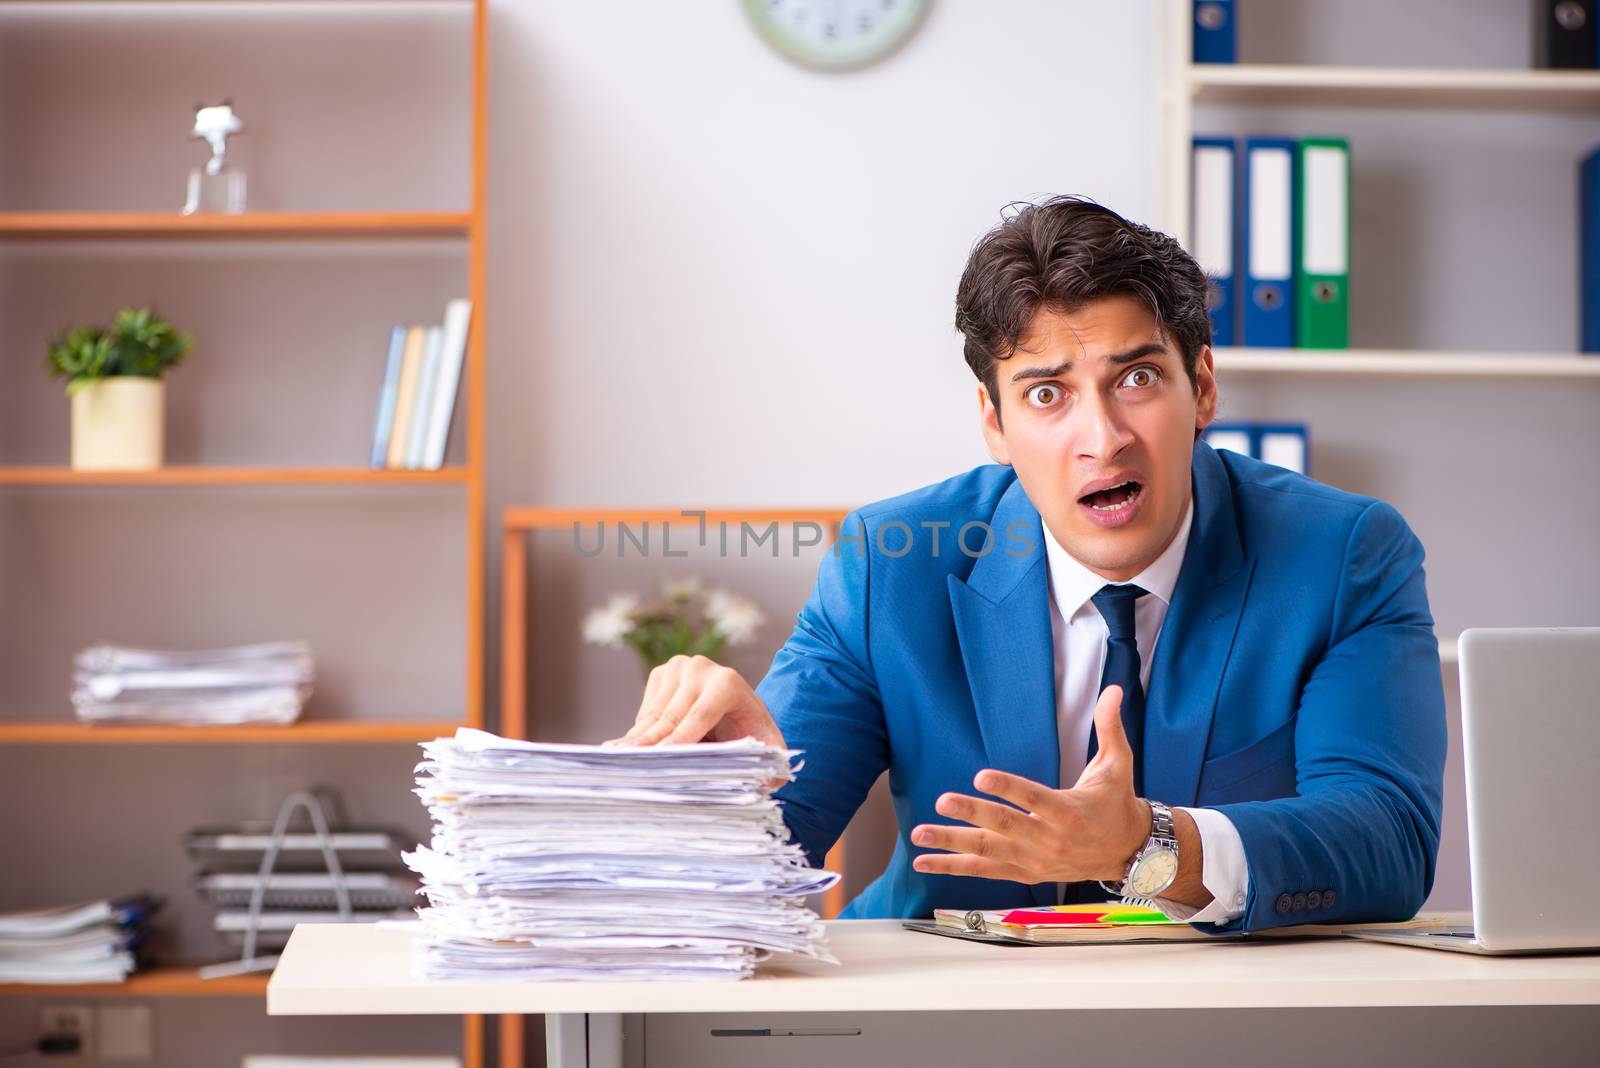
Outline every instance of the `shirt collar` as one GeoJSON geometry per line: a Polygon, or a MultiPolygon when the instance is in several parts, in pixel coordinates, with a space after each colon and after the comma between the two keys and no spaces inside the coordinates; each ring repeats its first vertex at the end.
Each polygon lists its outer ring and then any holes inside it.
{"type": "MultiPolygon", "coordinates": [[[[1070,620],[1109,581],[1085,566],[1069,554],[1056,540],[1046,524],[1042,524],[1052,597],[1064,620],[1070,620]]],[[[1192,492],[1181,526],[1169,545],[1154,562],[1130,581],[1169,606],[1186,553],[1187,543],[1194,512],[1194,498],[1192,492]]]]}

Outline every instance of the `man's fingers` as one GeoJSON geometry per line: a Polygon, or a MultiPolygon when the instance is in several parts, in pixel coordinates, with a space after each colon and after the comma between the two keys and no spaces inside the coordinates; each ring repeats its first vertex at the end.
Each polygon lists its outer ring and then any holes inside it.
{"type": "Polygon", "coordinates": [[[677,724],[663,740],[669,744],[683,744],[699,742],[716,726],[725,711],[727,698],[715,686],[701,693],[677,724]]]}
{"type": "Polygon", "coordinates": [[[995,879],[1026,883],[1034,882],[1033,874],[1012,864],[972,855],[947,853],[919,855],[913,861],[914,870],[927,874],[944,874],[995,879]]]}
{"type": "Polygon", "coordinates": [[[675,657],[653,668],[649,674],[634,724],[622,736],[606,741],[605,745],[635,744],[639,736],[647,730],[659,717],[665,704],[682,680],[682,663],[679,658],[675,657]]]}
{"type": "Polygon", "coordinates": [[[995,832],[1008,838],[1029,842],[1037,841],[1041,831],[1040,824],[1034,817],[1013,807],[986,800],[959,794],[944,794],[937,800],[935,808],[939,814],[995,832]]]}
{"type": "Polygon", "coordinates": [[[686,671],[681,673],[675,685],[670,692],[665,692],[656,700],[660,711],[651,722],[635,733],[631,739],[624,739],[635,745],[654,745],[664,740],[675,731],[703,691],[703,684],[692,674],[686,671]]]}
{"type": "Polygon", "coordinates": [[[1093,712],[1099,754],[1110,751],[1115,754],[1131,753],[1123,727],[1121,712],[1123,693],[1121,686],[1109,686],[1102,692],[1093,712]]]}
{"type": "Polygon", "coordinates": [[[1003,798],[1031,813],[1054,808],[1058,799],[1050,788],[1026,778],[986,768],[975,776],[974,785],[982,792],[1003,798]]]}
{"type": "Polygon", "coordinates": [[[915,846],[981,857],[1007,864],[1015,864],[1023,858],[1024,850],[1014,840],[985,829],[931,825],[920,825],[913,830],[912,841],[915,846]]]}

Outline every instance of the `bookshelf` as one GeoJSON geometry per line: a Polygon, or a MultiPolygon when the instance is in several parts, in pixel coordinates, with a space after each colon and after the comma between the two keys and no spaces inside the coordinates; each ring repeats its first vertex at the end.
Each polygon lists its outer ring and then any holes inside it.
{"type": "Polygon", "coordinates": [[[1600,70],[1533,70],[1528,5],[1481,5],[1470,12],[1442,0],[1397,5],[1355,0],[1335,5],[1238,0],[1241,63],[1191,63],[1192,1],[1177,0],[1163,7],[1155,50],[1156,224],[1188,242],[1193,135],[1345,135],[1351,148],[1351,349],[1339,351],[1220,348],[1215,353],[1224,418],[1304,420],[1310,427],[1315,478],[1394,503],[1422,541],[1452,738],[1446,767],[1442,840],[1431,908],[1462,907],[1469,899],[1464,785],[1459,738],[1459,633],[1473,626],[1592,625],[1600,584],[1587,561],[1600,503],[1588,481],[1570,478],[1600,457],[1600,425],[1594,418],[1600,359],[1578,348],[1577,162],[1600,142],[1600,70]],[[1547,512],[1505,506],[1508,499],[1554,502],[1547,512]]]}
{"type": "Polygon", "coordinates": [[[1222,372],[1231,374],[1388,376],[1497,379],[1506,378],[1546,379],[1600,382],[1600,359],[1574,354],[1518,353],[1488,353],[1434,350],[1349,350],[1331,351],[1227,347],[1214,350],[1215,366],[1222,372]]]}
{"type": "MultiPolygon", "coordinates": [[[[43,719],[38,701],[0,685],[0,749],[14,759],[66,761],[94,777],[114,752],[137,748],[139,765],[191,767],[199,780],[223,759],[262,780],[254,792],[266,798],[306,766],[352,769],[377,759],[404,762],[406,746],[484,721],[488,0],[259,3],[238,0],[161,0],[141,4],[0,3],[0,66],[33,91],[29,111],[0,110],[0,131],[12,148],[0,169],[0,267],[25,278],[33,256],[62,261],[58,314],[87,322],[106,319],[132,288],[101,266],[134,263],[140,292],[159,304],[185,285],[217,308],[186,372],[194,410],[203,411],[221,390],[249,398],[261,380],[240,382],[232,335],[278,329],[289,387],[253,403],[274,403],[320,388],[369,439],[388,327],[402,315],[352,302],[349,346],[324,350],[307,311],[291,303],[257,320],[240,320],[229,276],[260,263],[367,257],[379,267],[419,246],[431,260],[405,278],[403,314],[414,321],[442,313],[447,297],[468,296],[472,317],[447,463],[441,470],[374,470],[311,412],[282,439],[227,442],[226,430],[194,418],[173,465],[151,472],[78,471],[38,458],[65,452],[65,441],[36,409],[66,403],[56,382],[47,398],[30,378],[0,413],[0,535],[0,575],[39,564],[28,550],[84,508],[105,528],[107,553],[117,551],[118,524],[201,500],[204,508],[275,510],[321,517],[372,514],[379,525],[425,514],[460,539],[460,551],[434,555],[455,571],[448,605],[421,599],[411,611],[448,617],[449,639],[413,672],[463,680],[451,700],[386,711],[382,702],[312,696],[309,719],[290,725],[199,728],[87,725],[71,720],[64,688],[43,719]],[[247,125],[241,161],[251,180],[249,214],[189,216],[147,208],[173,201],[199,150],[184,152],[183,110],[218,87],[233,94],[247,125]],[[106,51],[138,50],[141,42],[158,42],[165,62],[146,66],[136,87],[103,69],[106,51]],[[367,55],[359,83],[347,82],[351,41],[367,55]],[[310,436],[316,462],[274,446],[310,436]],[[471,111],[440,116],[440,85],[471,111]],[[431,126],[404,104],[408,92],[433,107],[431,126]],[[72,93],[50,91],[67,69],[76,70],[72,93]],[[72,145],[53,131],[78,119],[72,145]],[[312,754],[346,748],[350,757],[314,760],[312,754]]],[[[174,961],[116,984],[0,985],[5,1001],[46,998],[263,999],[266,974],[203,981],[188,961],[220,947],[189,945],[175,932],[174,961]]],[[[304,571],[305,599],[320,614],[332,609],[369,552],[357,542],[323,554],[286,540],[283,550],[317,566],[304,571]]],[[[148,850],[159,851],[185,830],[159,791],[142,791],[127,804],[148,850]]],[[[31,356],[43,354],[42,324],[11,315],[12,376],[42,377],[31,356]]],[[[206,906],[191,891],[188,870],[174,874],[158,929],[206,906]]],[[[466,1068],[482,1068],[483,1018],[464,1016],[460,1048],[466,1068]]],[[[51,843],[76,839],[73,805],[41,808],[51,843]]],[[[339,288],[383,287],[385,277],[343,270],[339,288]]],[[[385,1032],[352,1020],[350,1047],[385,1032]]],[[[54,635],[74,631],[71,620],[48,620],[34,629],[54,635]]],[[[288,281],[307,290],[321,281],[296,265],[288,281]]],[[[198,622],[188,645],[221,644],[198,622]]],[[[258,562],[239,558],[223,575],[248,576],[258,562]]],[[[176,587],[170,608],[207,594],[176,587]]],[[[78,647],[61,644],[49,657],[67,664],[78,647]]],[[[409,807],[408,782],[395,788],[395,805],[409,807]]],[[[43,602],[24,606],[29,613],[64,610],[43,602]]],[[[30,310],[19,293],[6,311],[30,310]]],[[[187,512],[163,528],[177,536],[187,512]]],[[[98,878],[81,896],[105,892],[98,878]]],[[[43,866],[57,856],[22,857],[43,866]]]]}
{"type": "Polygon", "coordinates": [[[1184,76],[1193,100],[1200,105],[1305,105],[1323,107],[1431,107],[1485,109],[1592,111],[1600,106],[1600,71],[1571,71],[1283,65],[1277,64],[1188,64],[1184,76]]]}
{"type": "Polygon", "coordinates": [[[1524,49],[1531,62],[1526,11],[1461,15],[1462,24],[1433,38],[1402,32],[1458,17],[1447,3],[1414,6],[1239,3],[1240,63],[1195,65],[1191,60],[1192,1],[1164,4],[1154,47],[1159,176],[1155,188],[1157,226],[1189,241],[1192,136],[1346,134],[1352,150],[1352,349],[1348,350],[1219,348],[1214,353],[1224,400],[1250,415],[1308,419],[1319,454],[1313,471],[1344,487],[1395,501],[1423,538],[1447,676],[1455,659],[1455,634],[1468,625],[1580,624],[1589,616],[1587,586],[1550,583],[1529,597],[1496,580],[1508,558],[1568,559],[1574,545],[1542,524],[1511,519],[1484,499],[1485,489],[1514,485],[1534,498],[1566,500],[1578,509],[1564,521],[1583,529],[1596,502],[1592,493],[1565,491],[1554,471],[1592,461],[1596,438],[1590,416],[1600,357],[1577,352],[1576,160],[1600,141],[1600,71],[1518,69],[1524,49]],[[1555,460],[1550,477],[1527,469],[1541,455],[1555,460]],[[1389,32],[1380,42],[1362,34],[1379,25],[1389,32]],[[1394,65],[1352,65],[1368,57],[1394,65]]]}
{"type": "Polygon", "coordinates": [[[470,213],[446,212],[424,213],[318,213],[262,211],[236,215],[183,215],[141,212],[0,212],[0,238],[75,238],[85,240],[144,239],[183,240],[257,238],[401,238],[414,237],[469,238],[474,221],[470,213]]]}
{"type": "Polygon", "coordinates": [[[0,991],[10,995],[53,999],[76,997],[177,997],[194,998],[237,997],[256,998],[265,996],[269,976],[261,974],[205,979],[200,978],[195,967],[162,967],[138,973],[121,983],[53,984],[11,984],[0,986],[0,991]]]}
{"type": "Polygon", "coordinates": [[[151,471],[92,471],[50,466],[0,466],[0,485],[37,486],[133,485],[140,486],[250,486],[273,485],[464,486],[470,484],[474,473],[470,466],[452,466],[434,470],[374,470],[366,468],[256,468],[213,465],[175,465],[151,471]]]}
{"type": "Polygon", "coordinates": [[[0,744],[183,745],[247,744],[337,744],[416,743],[454,732],[460,721],[303,721],[281,726],[204,726],[200,727],[84,724],[75,722],[15,721],[0,723],[0,744]]]}

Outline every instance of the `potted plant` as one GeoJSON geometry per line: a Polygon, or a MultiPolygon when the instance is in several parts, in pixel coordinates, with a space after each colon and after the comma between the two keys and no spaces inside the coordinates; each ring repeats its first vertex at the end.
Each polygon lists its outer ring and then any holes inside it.
{"type": "Polygon", "coordinates": [[[71,403],[71,466],[78,470],[146,470],[159,468],[163,461],[163,372],[181,362],[192,346],[192,339],[147,308],[123,308],[110,328],[91,326],[68,331],[51,343],[46,362],[52,375],[67,378],[67,393],[71,403]]]}
{"type": "Polygon", "coordinates": [[[754,602],[723,589],[706,589],[696,577],[664,583],[660,597],[645,603],[633,594],[619,594],[589,613],[583,623],[584,639],[593,644],[611,647],[631,646],[636,652],[646,672],[679,654],[719,658],[727,646],[748,644],[765,618],[754,602]]]}

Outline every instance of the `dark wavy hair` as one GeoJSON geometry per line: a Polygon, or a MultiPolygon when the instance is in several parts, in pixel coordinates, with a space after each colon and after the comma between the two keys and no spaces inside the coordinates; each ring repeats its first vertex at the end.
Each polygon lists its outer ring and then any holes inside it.
{"type": "Polygon", "coordinates": [[[955,327],[964,336],[964,356],[974,375],[985,384],[998,416],[997,363],[1010,357],[1041,306],[1070,314],[1091,301],[1113,295],[1133,296],[1151,310],[1160,328],[1177,344],[1191,388],[1198,389],[1195,366],[1201,349],[1211,342],[1211,325],[1207,309],[1207,281],[1197,262],[1172,237],[1131,221],[1087,198],[1063,194],[1039,203],[1012,204],[1008,216],[975,244],[961,278],[956,299],[955,327]]]}

